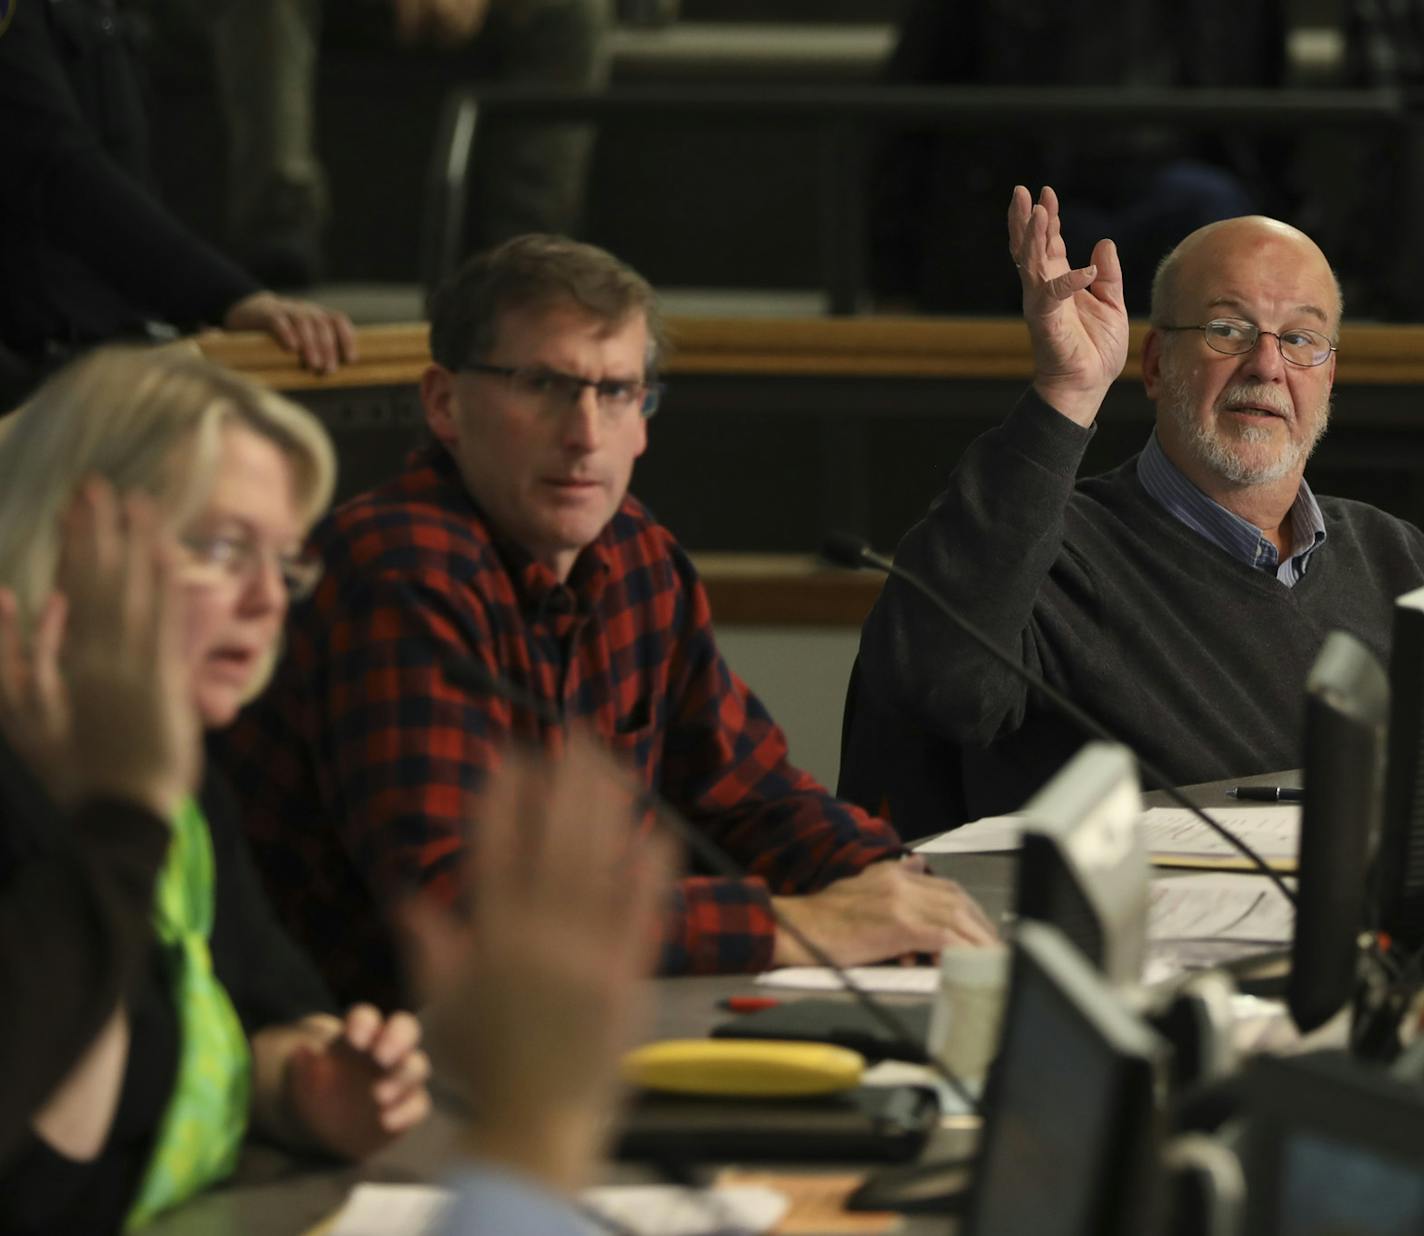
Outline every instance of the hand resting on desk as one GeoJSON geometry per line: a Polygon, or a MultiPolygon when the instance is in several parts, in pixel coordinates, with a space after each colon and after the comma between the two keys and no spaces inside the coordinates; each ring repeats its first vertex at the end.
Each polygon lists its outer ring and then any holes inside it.
{"type": "MultiPolygon", "coordinates": [[[[841,966],[871,963],[914,953],[938,954],[944,948],[962,945],[981,946],[998,940],[997,931],[976,902],[960,885],[925,872],[922,860],[914,859],[901,862],[879,862],[854,876],[836,882],[817,893],[802,896],[772,898],[777,912],[841,966]]],[[[790,934],[779,930],[773,953],[775,967],[818,964],[790,934]]]]}

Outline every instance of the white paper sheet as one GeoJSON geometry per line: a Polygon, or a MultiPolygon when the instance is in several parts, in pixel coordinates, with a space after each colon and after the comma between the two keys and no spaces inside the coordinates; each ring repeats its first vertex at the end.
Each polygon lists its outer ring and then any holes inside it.
{"type": "Polygon", "coordinates": [[[1266,945],[1287,943],[1293,938],[1294,910],[1273,884],[1259,876],[1228,873],[1205,873],[1195,876],[1175,876],[1156,879],[1150,887],[1149,939],[1162,944],[1228,940],[1266,945]]]}
{"type": "MultiPolygon", "coordinates": [[[[1152,858],[1219,859],[1244,865],[1248,862],[1237,849],[1188,811],[1180,808],[1155,808],[1145,811],[1142,824],[1152,858]]],[[[1251,845],[1265,860],[1294,866],[1299,846],[1301,810],[1298,804],[1213,809],[1207,814],[1251,845]]]]}
{"type": "MultiPolygon", "coordinates": [[[[938,969],[933,966],[874,966],[870,967],[852,967],[847,970],[853,981],[864,990],[879,994],[932,994],[938,986],[938,969]]],[[[809,991],[845,991],[844,985],[833,971],[820,967],[786,967],[759,974],[755,981],[759,985],[809,991]]]]}
{"type": "MultiPolygon", "coordinates": [[[[788,1210],[788,1199],[778,1191],[760,1186],[733,1186],[695,1190],[672,1186],[652,1185],[648,1186],[611,1186],[586,1190],[581,1197],[582,1204],[597,1214],[608,1216],[623,1229],[644,1236],[706,1236],[725,1231],[768,1232],[788,1210]]],[[[352,1191],[329,1236],[446,1236],[446,1224],[453,1199],[450,1190],[424,1185],[360,1184],[352,1191]]]]}
{"type": "Polygon", "coordinates": [[[978,853],[1011,852],[1020,848],[1023,817],[1015,815],[982,818],[916,844],[913,848],[922,853],[978,853]]]}
{"type": "Polygon", "coordinates": [[[790,1208],[787,1196],[764,1186],[735,1186],[695,1189],[666,1185],[600,1187],[585,1191],[581,1200],[594,1214],[608,1217],[623,1230],[645,1236],[716,1236],[730,1232],[762,1233],[770,1231],[790,1208]]]}
{"type": "Polygon", "coordinates": [[[447,1189],[426,1185],[358,1184],[353,1190],[330,1232],[330,1236],[443,1236],[453,1200],[453,1194],[447,1189]]]}
{"type": "MultiPolygon", "coordinates": [[[[1155,861],[1203,861],[1245,866],[1249,861],[1190,812],[1180,808],[1152,808],[1143,813],[1141,824],[1149,853],[1155,861]]],[[[1207,814],[1244,839],[1269,863],[1293,869],[1299,845],[1300,809],[1298,804],[1211,809],[1207,814]]],[[[1016,851],[1020,846],[1024,817],[1016,815],[984,818],[925,841],[914,848],[925,853],[987,853],[1016,851]]]]}

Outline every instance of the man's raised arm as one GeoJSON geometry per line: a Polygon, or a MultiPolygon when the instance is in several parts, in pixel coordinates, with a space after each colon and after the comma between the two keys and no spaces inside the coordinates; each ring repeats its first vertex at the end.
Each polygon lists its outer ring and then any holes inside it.
{"type": "MultiPolygon", "coordinates": [[[[1008,211],[1009,248],[1023,288],[1023,307],[1034,356],[1034,384],[1002,424],[971,443],[958,463],[947,488],[896,549],[896,562],[924,577],[956,608],[1032,672],[1052,672],[1058,651],[1046,646],[1037,613],[1050,573],[1073,569],[1062,553],[1067,506],[1099,406],[1125,363],[1129,335],[1120,268],[1112,240],[1100,240],[1087,267],[1071,268],[1060,228],[1058,199],[1046,186],[1035,204],[1026,187],[1015,187],[1008,211]]],[[[986,744],[1017,728],[1026,713],[1027,692],[1018,679],[959,634],[915,592],[891,578],[867,621],[860,649],[861,680],[875,705],[902,711],[941,737],[959,744],[986,744]]],[[[1078,593],[1094,587],[1089,577],[1066,584],[1078,593]]]]}

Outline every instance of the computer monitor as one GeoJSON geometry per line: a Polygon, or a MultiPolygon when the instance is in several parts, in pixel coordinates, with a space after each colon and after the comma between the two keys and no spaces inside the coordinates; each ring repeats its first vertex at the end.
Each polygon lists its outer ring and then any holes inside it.
{"type": "Polygon", "coordinates": [[[1112,983],[1135,984],[1141,980],[1146,944],[1149,898],[1149,861],[1139,827],[1142,805],[1134,758],[1125,746],[1095,742],[1086,745],[1024,807],[1023,843],[1018,872],[1017,915],[1056,926],[1112,983]]]}
{"type": "Polygon", "coordinates": [[[1424,948],[1424,587],[1398,597],[1395,606],[1390,676],[1391,694],[1385,808],[1375,869],[1379,926],[1406,955],[1424,948]]]}
{"type": "Polygon", "coordinates": [[[1035,1236],[1136,1236],[1157,1231],[1163,1191],[1161,1149],[1169,1047],[1140,1018],[1129,1012],[1117,993],[1057,928],[1025,920],[1017,926],[1012,977],[1001,1051],[990,1073],[985,1102],[986,1120],[969,1201],[967,1232],[972,1236],[1031,1233],[1035,1236]]]}
{"type": "Polygon", "coordinates": [[[1415,1236],[1424,1231],[1424,1154],[1421,1150],[1421,1131],[1424,1127],[1424,1089],[1390,1077],[1385,1071],[1333,1054],[1301,1057],[1256,1056],[1249,1067],[1245,1086],[1245,1163],[1248,1186],[1247,1221],[1242,1231],[1258,1236],[1415,1236]]]}
{"type": "Polygon", "coordinates": [[[1318,1028],[1349,1003],[1356,987],[1360,935],[1369,926],[1369,861],[1379,836],[1390,694],[1388,681],[1377,660],[1357,638],[1340,631],[1329,634],[1307,678],[1304,747],[1304,795],[1298,865],[1297,910],[1286,999],[1294,1020],[1303,1033],[1318,1028]]]}

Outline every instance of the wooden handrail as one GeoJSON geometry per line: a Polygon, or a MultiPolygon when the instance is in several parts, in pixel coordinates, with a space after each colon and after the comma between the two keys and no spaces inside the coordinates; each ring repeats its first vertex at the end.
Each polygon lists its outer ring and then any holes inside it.
{"type": "MultiPolygon", "coordinates": [[[[667,374],[1027,380],[1031,373],[1031,357],[1023,324],[1014,318],[971,319],[891,317],[783,319],[679,317],[668,322],[672,348],[664,369],[667,374]]],[[[422,323],[359,328],[360,361],[328,376],[312,375],[266,335],[211,332],[198,336],[197,342],[208,357],[283,391],[300,391],[414,384],[429,361],[427,329],[422,323]]],[[[1386,385],[1424,382],[1424,326],[1359,324],[1342,328],[1337,385],[1386,385]]],[[[1126,377],[1137,378],[1145,322],[1133,323],[1126,377]]]]}
{"type": "Polygon", "coordinates": [[[714,620],[719,626],[734,625],[860,627],[879,593],[883,579],[878,573],[850,571],[828,567],[809,555],[773,555],[738,553],[693,553],[693,560],[708,591],[714,620]]]}

